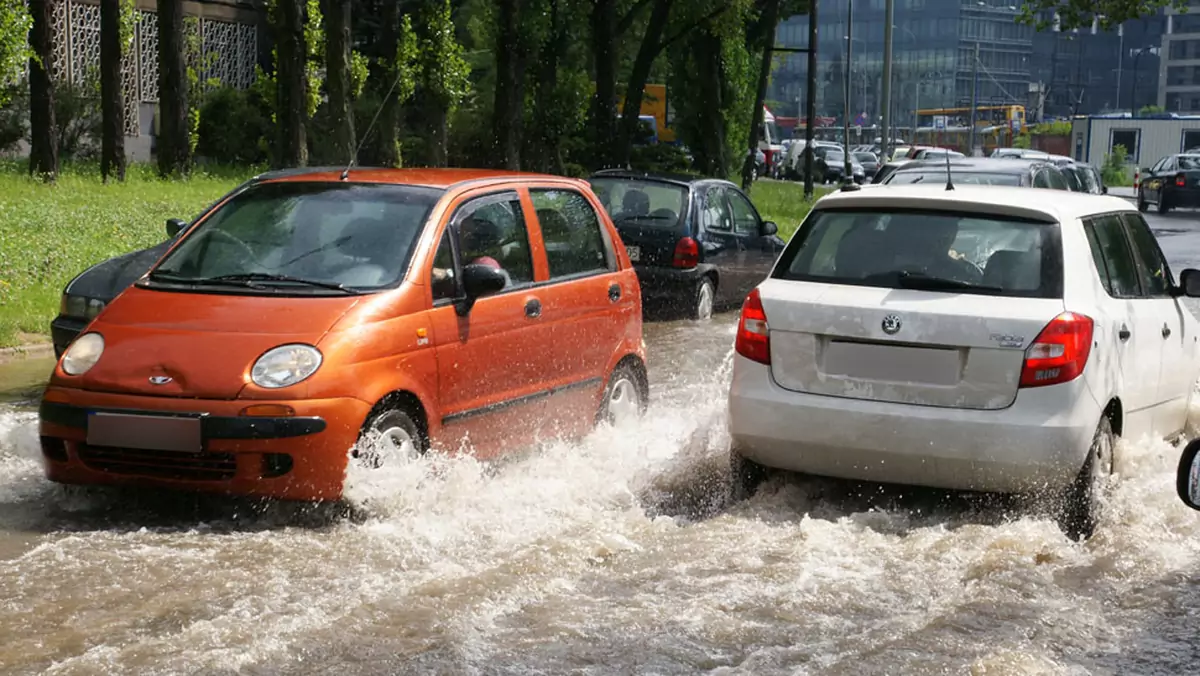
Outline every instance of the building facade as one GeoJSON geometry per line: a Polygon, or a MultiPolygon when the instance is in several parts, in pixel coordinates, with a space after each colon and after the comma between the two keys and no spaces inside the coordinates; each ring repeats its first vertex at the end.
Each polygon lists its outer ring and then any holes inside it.
{"type": "Polygon", "coordinates": [[[1166,30],[1162,37],[1158,73],[1161,85],[1158,89],[1156,103],[1168,113],[1200,113],[1200,3],[1191,3],[1187,13],[1180,13],[1172,7],[1166,10],[1166,30]]]}
{"type": "MultiPolygon", "coordinates": [[[[240,88],[251,87],[255,78],[255,67],[263,56],[261,51],[268,43],[263,32],[263,8],[259,2],[216,1],[184,2],[185,34],[189,47],[188,62],[202,79],[240,88]]],[[[138,0],[136,7],[137,17],[131,48],[125,52],[122,85],[125,95],[126,152],[133,160],[142,161],[150,159],[158,98],[158,37],[155,0],[138,0]]],[[[55,49],[51,72],[54,79],[82,86],[98,81],[99,62],[100,14],[98,0],[60,0],[55,6],[53,30],[55,49]]]]}
{"type": "MultiPolygon", "coordinates": [[[[896,0],[894,5],[892,110],[896,125],[912,125],[916,109],[968,107],[975,87],[979,106],[1015,104],[1026,105],[1029,120],[1116,111],[1155,103],[1159,79],[1159,61],[1156,53],[1168,25],[1165,13],[1127,22],[1118,30],[1039,31],[1017,22],[1021,3],[1008,0],[896,0]],[[978,69],[973,57],[978,44],[978,69]]],[[[876,122],[879,118],[883,52],[884,0],[858,0],[853,3],[850,68],[850,121],[876,122]]],[[[846,110],[845,95],[847,0],[825,0],[819,4],[817,114],[841,119],[846,110]]],[[[799,53],[780,56],[767,97],[790,115],[803,114],[807,55],[799,53]]],[[[807,47],[807,15],[786,18],[780,25],[776,44],[788,47],[807,47]]],[[[1187,43],[1196,59],[1197,97],[1200,104],[1200,23],[1193,43],[1187,43]]]]}

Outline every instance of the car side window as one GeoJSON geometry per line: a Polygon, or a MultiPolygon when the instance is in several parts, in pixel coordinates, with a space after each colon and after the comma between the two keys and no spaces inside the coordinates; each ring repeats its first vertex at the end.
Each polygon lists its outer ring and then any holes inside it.
{"type": "Polygon", "coordinates": [[[1061,172],[1053,168],[1047,167],[1042,170],[1045,175],[1048,187],[1052,189],[1063,190],[1070,190],[1070,187],[1061,172]]]}
{"type": "Polygon", "coordinates": [[[1168,265],[1152,232],[1140,214],[1126,214],[1123,216],[1139,265],[1139,274],[1144,291],[1144,295],[1152,297],[1168,297],[1173,282],[1168,265]]]}
{"type": "Polygon", "coordinates": [[[1046,176],[1046,169],[1038,169],[1034,175],[1033,186],[1037,188],[1050,188],[1050,186],[1046,176]]]}
{"type": "MultiPolygon", "coordinates": [[[[473,264],[486,265],[500,270],[506,278],[506,289],[533,282],[533,265],[524,214],[515,191],[498,195],[487,195],[473,200],[458,208],[446,236],[452,238],[457,249],[459,263],[463,266],[473,264]]],[[[444,292],[450,288],[443,280],[447,275],[454,277],[455,267],[440,267],[454,259],[443,253],[442,246],[454,251],[445,238],[439,248],[431,274],[431,282],[444,292]]],[[[456,284],[453,288],[456,295],[460,292],[456,284]]]]}
{"type": "Polygon", "coordinates": [[[700,222],[703,229],[721,232],[731,232],[733,219],[722,191],[717,185],[706,188],[700,203],[700,222]]]}
{"type": "Polygon", "coordinates": [[[448,227],[444,233],[435,256],[431,272],[431,288],[434,302],[456,298],[460,295],[457,282],[458,276],[458,267],[455,262],[452,241],[452,230],[448,227]]]}
{"type": "Polygon", "coordinates": [[[757,236],[759,232],[759,217],[750,201],[740,192],[729,187],[726,192],[732,215],[735,231],[737,235],[757,236]]]}
{"type": "Polygon", "coordinates": [[[1085,223],[1085,229],[1089,231],[1089,240],[1094,238],[1096,243],[1092,248],[1094,261],[1108,294],[1115,298],[1134,298],[1140,296],[1141,292],[1136,264],[1124,233],[1124,228],[1120,217],[1116,215],[1106,215],[1088,219],[1085,223]]]}
{"type": "Polygon", "coordinates": [[[588,200],[581,194],[572,190],[546,189],[530,189],[530,195],[541,231],[549,267],[549,274],[552,279],[597,272],[615,270],[615,259],[605,238],[600,219],[588,200]]]}

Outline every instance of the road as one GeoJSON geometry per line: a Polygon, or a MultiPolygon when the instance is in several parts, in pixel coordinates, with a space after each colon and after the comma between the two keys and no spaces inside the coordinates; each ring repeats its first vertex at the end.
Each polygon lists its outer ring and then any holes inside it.
{"type": "MultiPolygon", "coordinates": [[[[0,383],[24,382],[0,413],[0,673],[386,674],[391,673],[1053,674],[1178,673],[1194,671],[1200,586],[1200,516],[1179,504],[1172,481],[1177,450],[1141,439],[1122,445],[1118,457],[1119,484],[1098,535],[1084,545],[1068,541],[1039,505],[975,500],[923,491],[865,492],[837,481],[776,479],[751,501],[728,505],[723,405],[735,319],[727,313],[708,324],[677,322],[647,325],[654,405],[640,426],[599,430],[581,445],[551,444],[493,467],[460,458],[419,462],[381,476],[356,477],[351,491],[358,515],[272,505],[61,489],[42,480],[33,414],[11,403],[33,396],[49,362],[3,366],[0,383]]],[[[1192,213],[1148,216],[1174,267],[1200,266],[1200,223],[1192,213]]]]}

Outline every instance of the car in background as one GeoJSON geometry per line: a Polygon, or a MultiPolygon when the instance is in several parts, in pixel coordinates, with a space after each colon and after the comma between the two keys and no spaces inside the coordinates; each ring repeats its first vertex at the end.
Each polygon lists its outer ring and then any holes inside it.
{"type": "Polygon", "coordinates": [[[602,170],[587,179],[615,225],[636,272],[646,306],[681,312],[693,320],[709,320],[715,311],[729,307],[736,308],[749,290],[765,277],[784,243],[774,222],[764,221],[751,201],[739,187],[728,181],[690,176],[620,170],[602,170]]]}
{"type": "MultiPolygon", "coordinates": [[[[846,156],[842,148],[838,147],[820,146],[814,148],[813,179],[815,183],[840,183],[845,181],[845,164],[846,156]]],[[[866,174],[863,165],[851,154],[850,158],[851,170],[851,179],[854,183],[861,184],[866,181],[866,174]]],[[[799,173],[803,178],[803,164],[799,173]]]]}
{"type": "Polygon", "coordinates": [[[1158,214],[1164,214],[1174,208],[1200,208],[1200,154],[1178,154],[1164,157],[1150,168],[1140,169],[1141,176],[1136,198],[1138,209],[1143,212],[1148,211],[1148,204],[1155,203],[1158,214]]]}
{"type": "Polygon", "coordinates": [[[1147,223],[1128,201],[1113,197],[961,184],[953,192],[938,186],[887,186],[823,196],[790,241],[767,279],[746,296],[738,326],[728,404],[734,495],[748,497],[772,469],[857,480],[998,493],[1059,493],[1059,522],[1071,538],[1087,538],[1095,528],[1112,471],[1115,438],[1173,437],[1185,430],[1200,362],[1195,346],[1200,326],[1180,298],[1200,296],[1200,270],[1183,270],[1178,285],[1147,223]]]}
{"type": "Polygon", "coordinates": [[[1035,159],[1042,160],[1047,160],[1051,157],[1049,153],[1037,150],[1024,148],[995,148],[989,157],[994,158],[1035,159]]]}
{"type": "Polygon", "coordinates": [[[910,151],[910,159],[920,160],[939,159],[943,159],[948,156],[952,159],[964,157],[964,153],[944,148],[926,147],[928,148],[920,148],[910,151]]]}
{"type": "MultiPolygon", "coordinates": [[[[789,148],[783,164],[784,177],[791,180],[803,180],[805,167],[805,150],[807,146],[804,139],[797,139],[789,148]]],[[[820,140],[814,140],[813,145],[814,149],[823,148],[828,148],[839,150],[843,148],[842,144],[820,140]]]]}
{"type": "Polygon", "coordinates": [[[872,185],[884,183],[895,171],[913,161],[906,159],[891,160],[879,167],[870,182],[872,185]]]}
{"type": "Polygon", "coordinates": [[[184,233],[150,271],[114,299],[71,344],[54,369],[39,408],[41,447],[47,478],[63,484],[146,486],[305,501],[340,499],[350,466],[367,472],[432,450],[456,452],[467,439],[478,458],[492,457],[548,436],[579,437],[604,420],[619,423],[644,413],[648,392],[639,287],[620,237],[586,182],[554,176],[460,169],[337,169],[255,181],[223,201],[184,233]]]}
{"type": "Polygon", "coordinates": [[[864,171],[864,176],[867,181],[873,178],[880,166],[880,162],[878,157],[874,152],[868,151],[858,151],[853,153],[854,159],[860,163],[864,171]]]}
{"type": "Polygon", "coordinates": [[[1107,194],[1107,188],[1104,184],[1102,175],[1096,168],[1088,164],[1073,161],[1072,163],[1060,166],[1060,170],[1068,180],[1070,188],[1075,191],[1093,194],[1107,194]]]}
{"type": "Polygon", "coordinates": [[[946,183],[948,171],[955,185],[980,185],[1046,188],[1066,191],[1070,190],[1069,182],[1058,167],[1048,162],[1037,160],[970,158],[964,158],[950,160],[915,160],[898,167],[883,180],[883,184],[896,185],[923,183],[946,183]]]}

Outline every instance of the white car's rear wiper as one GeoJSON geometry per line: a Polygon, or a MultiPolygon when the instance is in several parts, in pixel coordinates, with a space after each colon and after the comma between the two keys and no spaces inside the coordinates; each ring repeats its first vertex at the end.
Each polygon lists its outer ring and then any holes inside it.
{"type": "Polygon", "coordinates": [[[928,275],[923,273],[908,271],[898,271],[897,276],[897,283],[904,288],[918,290],[958,290],[989,291],[999,293],[1003,291],[1001,287],[978,285],[947,278],[928,275]]]}

